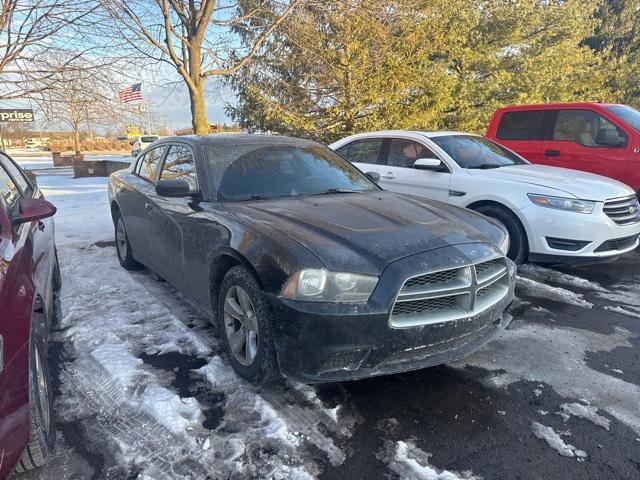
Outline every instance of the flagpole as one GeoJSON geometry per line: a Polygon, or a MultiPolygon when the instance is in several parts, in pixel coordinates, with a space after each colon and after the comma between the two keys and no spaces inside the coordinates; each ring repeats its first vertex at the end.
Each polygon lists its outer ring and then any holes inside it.
{"type": "Polygon", "coordinates": [[[150,115],[147,96],[147,91],[144,80],[143,82],[142,80],[143,97],[144,97],[145,106],[147,117],[147,134],[152,134],[150,126],[150,115]]]}

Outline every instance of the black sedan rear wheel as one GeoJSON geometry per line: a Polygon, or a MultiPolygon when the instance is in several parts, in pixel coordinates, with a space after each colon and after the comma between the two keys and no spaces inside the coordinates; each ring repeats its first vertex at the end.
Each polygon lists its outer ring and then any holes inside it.
{"type": "Polygon", "coordinates": [[[241,377],[255,384],[264,384],[273,382],[280,378],[271,331],[271,313],[264,295],[252,274],[245,267],[237,266],[230,269],[224,277],[218,297],[218,321],[223,347],[233,368],[241,377]]]}
{"type": "Polygon", "coordinates": [[[128,270],[136,270],[141,268],[141,264],[134,259],[133,256],[131,246],[127,234],[122,214],[118,211],[115,220],[115,240],[118,259],[122,267],[128,270]]]}

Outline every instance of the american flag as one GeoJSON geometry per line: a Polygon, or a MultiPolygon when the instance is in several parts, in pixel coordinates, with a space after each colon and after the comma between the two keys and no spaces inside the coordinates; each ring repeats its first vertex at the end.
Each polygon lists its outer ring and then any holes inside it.
{"type": "Polygon", "coordinates": [[[134,101],[143,100],[142,91],[142,83],[138,83],[129,86],[119,92],[119,97],[121,102],[125,103],[129,103],[134,101]]]}

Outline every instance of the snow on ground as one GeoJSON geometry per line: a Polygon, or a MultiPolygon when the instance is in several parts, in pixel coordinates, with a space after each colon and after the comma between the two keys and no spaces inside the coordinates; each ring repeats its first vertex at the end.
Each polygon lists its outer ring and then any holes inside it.
{"type": "Polygon", "coordinates": [[[523,291],[530,297],[545,299],[589,309],[593,308],[593,304],[584,299],[584,295],[559,287],[554,287],[545,283],[541,283],[537,281],[518,275],[517,280],[517,287],[523,291]]]}
{"type": "Polygon", "coordinates": [[[309,444],[320,450],[333,466],[344,462],[345,453],[337,443],[350,436],[354,421],[338,407],[326,408],[311,387],[292,384],[267,391],[260,391],[237,377],[226,361],[216,354],[218,347],[207,317],[165,283],[161,283],[147,272],[127,272],[118,264],[113,243],[113,231],[108,204],[106,178],[71,179],[64,176],[40,176],[37,181],[47,197],[57,206],[56,235],[63,278],[61,331],[56,339],[64,343],[66,361],[61,372],[61,392],[55,407],[60,421],[84,425],[96,451],[107,451],[120,469],[116,475],[128,476],[131,472],[153,479],[203,478],[208,475],[217,478],[240,478],[309,479],[320,473],[316,458],[306,454],[309,444]],[[203,427],[207,407],[194,395],[177,391],[172,372],[154,368],[143,361],[148,355],[158,358],[169,352],[201,361],[202,368],[191,371],[195,383],[199,380],[206,390],[224,397],[222,419],[213,429],[203,427]]]}
{"type": "Polygon", "coordinates": [[[560,406],[561,409],[559,413],[563,418],[565,422],[569,420],[569,418],[573,416],[585,419],[600,427],[604,428],[605,430],[609,430],[610,426],[610,420],[598,414],[598,408],[594,406],[577,403],[567,403],[560,406]]]}
{"type": "Polygon", "coordinates": [[[377,457],[382,461],[388,464],[389,468],[399,476],[403,480],[481,480],[481,477],[476,476],[470,471],[459,473],[439,469],[430,464],[430,460],[431,454],[425,452],[418,448],[412,440],[394,442],[389,440],[385,440],[382,450],[378,453],[377,457]]]}
{"type": "Polygon", "coordinates": [[[504,331],[496,340],[462,361],[452,364],[459,368],[472,366],[498,372],[488,380],[489,384],[499,388],[521,380],[528,380],[534,382],[543,382],[552,386],[557,393],[565,397],[580,398],[610,414],[640,433],[640,386],[622,380],[590,368],[585,361],[586,352],[610,351],[618,347],[631,347],[632,334],[625,329],[617,328],[613,334],[607,335],[569,327],[553,327],[519,321],[514,321],[509,329],[504,331]]]}
{"type": "Polygon", "coordinates": [[[518,266],[518,272],[525,275],[530,278],[545,282],[551,282],[580,289],[607,293],[609,291],[597,283],[572,275],[555,270],[532,264],[526,264],[518,266]]]}
{"type": "Polygon", "coordinates": [[[583,461],[587,456],[586,452],[578,449],[572,445],[565,443],[561,436],[550,427],[546,426],[534,421],[531,425],[532,432],[536,437],[545,441],[553,449],[557,451],[560,455],[568,457],[577,457],[578,461],[583,461]]]}

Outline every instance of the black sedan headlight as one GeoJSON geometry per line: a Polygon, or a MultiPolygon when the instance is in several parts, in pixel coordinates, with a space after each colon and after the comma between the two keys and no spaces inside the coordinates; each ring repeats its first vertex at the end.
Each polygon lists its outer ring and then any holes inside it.
{"type": "Polygon", "coordinates": [[[282,297],[293,300],[322,302],[345,303],[362,303],[367,302],[378,282],[379,277],[346,272],[333,272],[322,269],[304,269],[291,276],[283,288],[282,297]]]}

